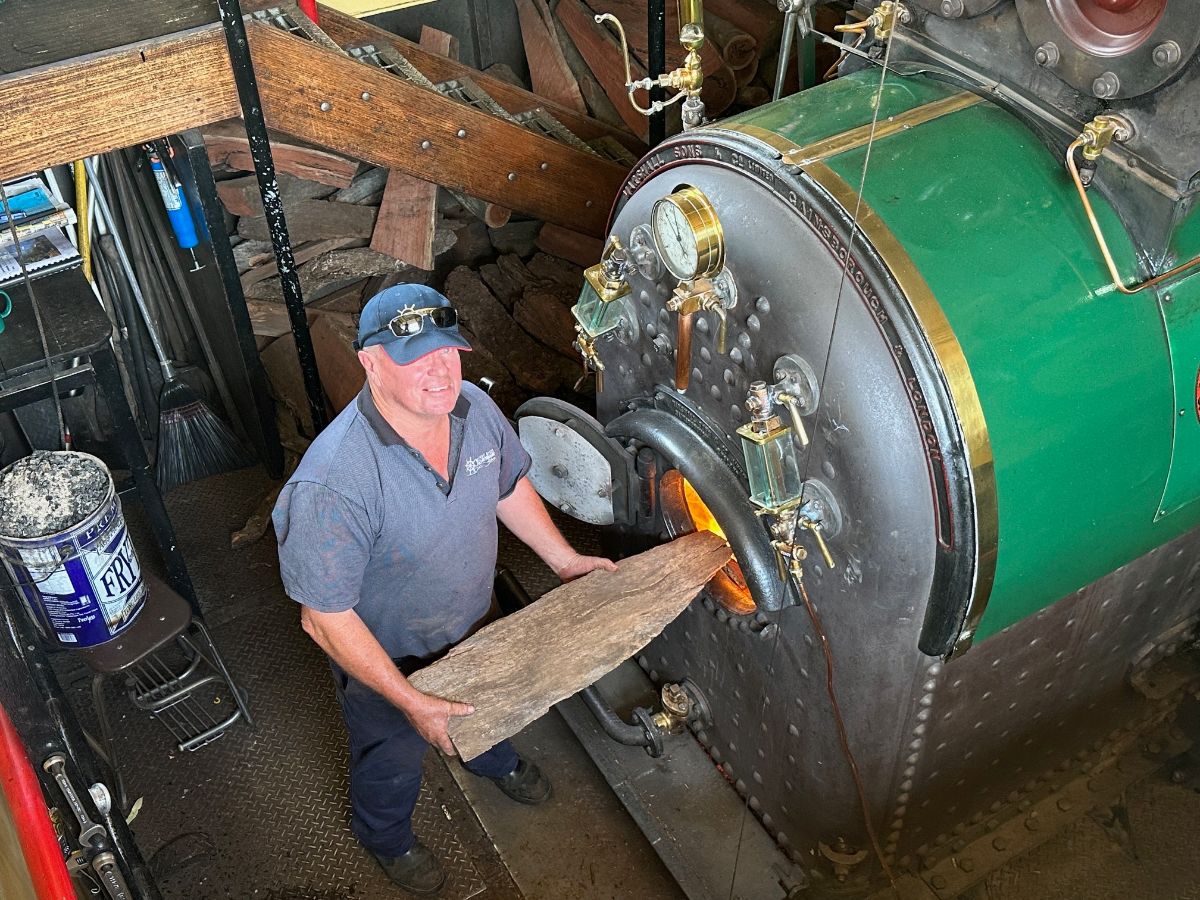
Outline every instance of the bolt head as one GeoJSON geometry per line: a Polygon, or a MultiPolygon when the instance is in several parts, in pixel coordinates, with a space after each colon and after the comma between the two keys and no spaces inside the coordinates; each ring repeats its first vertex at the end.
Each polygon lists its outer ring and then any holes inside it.
{"type": "Polygon", "coordinates": [[[1107,71],[1094,80],[1092,88],[1094,95],[1100,99],[1110,99],[1116,96],[1120,90],[1120,80],[1116,73],[1107,71]]]}
{"type": "Polygon", "coordinates": [[[931,880],[931,883],[934,888],[939,890],[944,889],[947,885],[947,879],[941,875],[934,875],[931,880]]]}
{"type": "Polygon", "coordinates": [[[1059,49],[1054,42],[1047,41],[1038,46],[1034,53],[1034,59],[1036,64],[1042,67],[1053,68],[1057,66],[1061,58],[1059,49]]]}
{"type": "Polygon", "coordinates": [[[332,108],[332,104],[328,101],[322,101],[319,105],[319,109],[324,112],[329,112],[332,108]]]}
{"type": "Polygon", "coordinates": [[[1161,68],[1165,68],[1176,65],[1179,61],[1181,57],[1181,49],[1178,43],[1172,40],[1168,40],[1156,46],[1152,52],[1152,59],[1155,65],[1161,68]]]}
{"type": "Polygon", "coordinates": [[[940,7],[941,13],[944,17],[953,18],[961,17],[965,13],[965,8],[963,0],[942,0],[940,7]]]}
{"type": "Polygon", "coordinates": [[[366,101],[370,100],[372,95],[367,91],[363,91],[360,96],[362,100],[366,101]]]}

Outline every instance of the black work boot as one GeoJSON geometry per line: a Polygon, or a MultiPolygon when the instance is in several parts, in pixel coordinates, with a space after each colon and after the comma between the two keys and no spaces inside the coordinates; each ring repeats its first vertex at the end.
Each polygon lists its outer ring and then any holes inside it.
{"type": "Polygon", "coordinates": [[[537,765],[520,757],[517,767],[510,773],[504,776],[491,779],[508,797],[518,802],[531,805],[540,804],[550,797],[552,790],[550,782],[542,773],[537,765]]]}
{"type": "Polygon", "coordinates": [[[415,894],[433,894],[439,891],[446,880],[446,876],[435,855],[418,840],[409,851],[399,857],[387,857],[376,855],[377,860],[391,881],[405,890],[415,894]]]}

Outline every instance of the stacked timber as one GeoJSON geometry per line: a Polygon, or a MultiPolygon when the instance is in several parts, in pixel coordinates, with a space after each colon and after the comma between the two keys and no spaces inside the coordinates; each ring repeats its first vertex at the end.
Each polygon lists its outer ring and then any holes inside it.
{"type": "MultiPolygon", "coordinates": [[[[573,397],[583,369],[574,347],[574,321],[570,312],[583,284],[582,268],[599,259],[601,241],[552,225],[507,213],[498,219],[490,206],[438,187],[414,193],[410,179],[403,179],[403,192],[388,191],[393,173],[281,139],[274,142],[280,190],[322,381],[334,413],[352,400],[364,381],[352,344],[361,306],[380,289],[403,282],[428,284],[446,294],[460,313],[462,331],[475,350],[462,356],[464,378],[476,382],[487,377],[494,384],[492,395],[508,414],[530,396],[545,394],[573,397]]],[[[218,194],[225,208],[248,311],[268,376],[283,414],[295,421],[280,424],[284,434],[313,434],[275,258],[270,244],[255,176],[242,171],[251,163],[228,152],[217,127],[209,143],[218,178],[218,194]]]]}

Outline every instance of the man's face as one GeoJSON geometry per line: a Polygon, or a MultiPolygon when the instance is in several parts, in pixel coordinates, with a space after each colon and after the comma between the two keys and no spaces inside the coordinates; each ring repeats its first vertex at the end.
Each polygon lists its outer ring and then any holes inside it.
{"type": "Polygon", "coordinates": [[[397,365],[382,348],[372,348],[364,364],[373,389],[381,393],[387,402],[416,417],[423,418],[443,416],[453,411],[461,390],[462,378],[459,351],[455,348],[440,348],[406,365],[397,365]]]}

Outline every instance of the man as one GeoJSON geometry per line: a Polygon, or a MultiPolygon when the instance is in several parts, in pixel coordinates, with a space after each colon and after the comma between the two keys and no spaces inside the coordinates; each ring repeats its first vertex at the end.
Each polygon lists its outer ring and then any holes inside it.
{"type": "MultiPolygon", "coordinates": [[[[435,857],[412,834],[411,817],[420,786],[422,758],[428,743],[454,755],[447,728],[450,717],[472,714],[472,706],[420,693],[405,678],[481,625],[489,612],[497,544],[497,518],[541,557],[563,581],[613,565],[609,560],[578,555],[554,526],[526,476],[531,461],[502,413],[480,388],[462,382],[459,353],[472,349],[458,331],[457,316],[447,299],[429,287],[406,284],[388,288],[371,299],[361,314],[356,347],[367,381],[359,396],[317,437],[281,493],[273,514],[284,588],[301,606],[302,627],[331,658],[338,698],[350,735],[352,830],[397,885],[416,893],[436,893],[445,877],[435,857]]],[[[548,780],[505,741],[465,765],[470,771],[493,780],[506,795],[522,803],[540,803],[551,794],[548,780]]]]}

